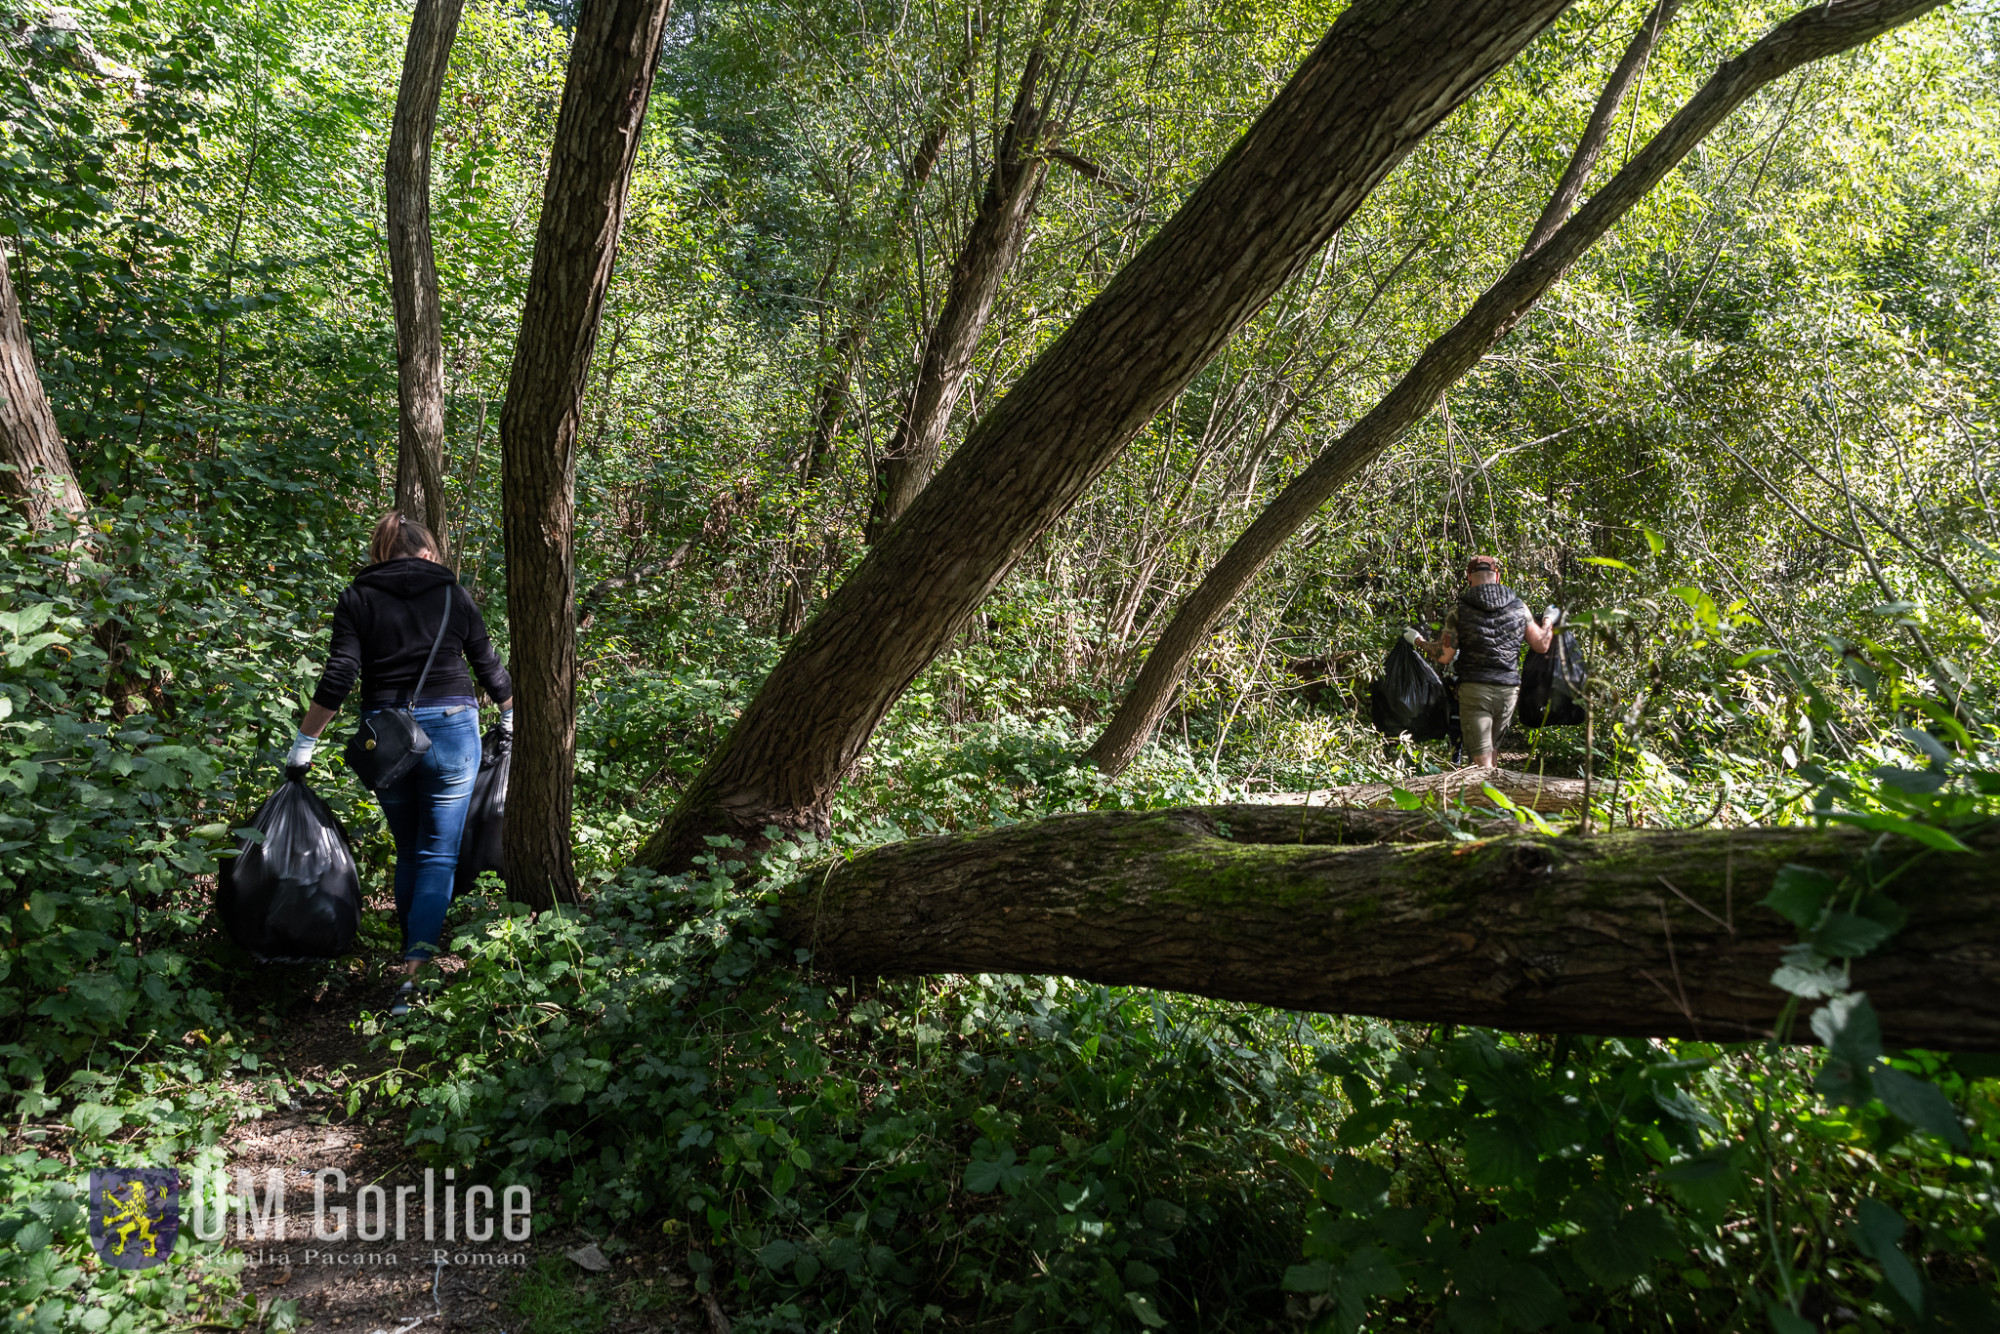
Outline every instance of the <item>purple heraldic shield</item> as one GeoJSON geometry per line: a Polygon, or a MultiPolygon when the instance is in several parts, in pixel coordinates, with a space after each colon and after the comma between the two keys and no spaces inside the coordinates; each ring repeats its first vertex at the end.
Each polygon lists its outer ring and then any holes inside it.
{"type": "Polygon", "coordinates": [[[177,1240],[180,1225],[179,1174],[171,1169],[147,1168],[101,1168],[90,1171],[88,1229],[91,1244],[108,1266],[124,1269],[145,1269],[166,1262],[177,1240]]]}

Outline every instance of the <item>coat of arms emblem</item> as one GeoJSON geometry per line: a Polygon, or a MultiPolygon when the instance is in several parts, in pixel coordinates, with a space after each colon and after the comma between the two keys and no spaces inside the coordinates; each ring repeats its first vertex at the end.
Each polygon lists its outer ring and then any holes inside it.
{"type": "Polygon", "coordinates": [[[92,1245],[107,1265],[123,1269],[145,1269],[166,1262],[177,1240],[180,1223],[178,1173],[171,1169],[143,1168],[92,1169],[89,1180],[88,1234],[92,1245]]]}

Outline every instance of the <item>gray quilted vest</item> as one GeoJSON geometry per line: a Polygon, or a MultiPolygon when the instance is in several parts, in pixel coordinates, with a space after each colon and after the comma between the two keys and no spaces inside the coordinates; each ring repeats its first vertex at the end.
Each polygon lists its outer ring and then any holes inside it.
{"type": "Polygon", "coordinates": [[[1518,687],[1520,683],[1519,665],[1529,611],[1513,590],[1497,583],[1469,586],[1458,596],[1457,649],[1454,665],[1460,681],[1518,687]]]}

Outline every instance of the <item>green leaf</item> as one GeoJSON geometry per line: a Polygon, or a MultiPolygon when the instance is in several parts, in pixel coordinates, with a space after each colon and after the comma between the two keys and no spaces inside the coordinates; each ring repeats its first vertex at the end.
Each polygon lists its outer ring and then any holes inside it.
{"type": "Polygon", "coordinates": [[[1914,727],[1904,726],[1899,728],[1897,734],[1924,754],[1935,764],[1942,766],[1950,765],[1955,757],[1946,747],[1927,731],[1914,727]]]}
{"type": "Polygon", "coordinates": [[[1649,1271],[1657,1261],[1677,1248],[1677,1239],[1672,1223],[1656,1205],[1643,1205],[1599,1221],[1575,1241],[1574,1256],[1588,1275],[1602,1286],[1613,1289],[1629,1286],[1632,1280],[1649,1271]]]}
{"type": "Polygon", "coordinates": [[[1155,1329],[1165,1327],[1167,1322],[1159,1313],[1151,1299],[1142,1293],[1128,1290],[1125,1294],[1126,1301],[1134,1314],[1145,1327],[1155,1329]]]}
{"type": "Polygon", "coordinates": [[[17,1249],[24,1253],[31,1254],[42,1250],[52,1243],[53,1233],[48,1224],[39,1219],[31,1219],[14,1232],[13,1243],[17,1249]]]}
{"type": "Polygon", "coordinates": [[[1819,1334],[1818,1327],[1796,1313],[1776,1299],[1769,1299],[1767,1309],[1773,1334],[1819,1334]]]}
{"type": "Polygon", "coordinates": [[[1796,864],[1787,864],[1778,871],[1771,890],[1761,902],[1791,922],[1802,931],[1807,930],[1816,922],[1836,887],[1836,881],[1824,871],[1796,864]]]}
{"type": "Polygon", "coordinates": [[[1900,1244],[1907,1223],[1895,1210],[1876,1200],[1866,1199],[1858,1206],[1852,1231],[1859,1249],[1882,1268],[1885,1280],[1908,1305],[1913,1312],[1920,1313],[1924,1310],[1924,1281],[1902,1250],[1900,1244]]]}
{"type": "Polygon", "coordinates": [[[1532,1137],[1511,1118],[1495,1117],[1474,1122],[1465,1132],[1465,1155],[1468,1176],[1474,1184],[1484,1186],[1505,1186],[1530,1177],[1539,1161],[1537,1147],[1532,1137]]]}
{"type": "Polygon", "coordinates": [[[1734,1160],[1734,1148],[1718,1148],[1687,1158],[1660,1170],[1659,1177],[1676,1199],[1695,1216],[1709,1223],[1718,1222],[1742,1191],[1743,1177],[1734,1160]]]}
{"type": "Polygon", "coordinates": [[[1970,1147],[1953,1105],[1935,1084],[1892,1066],[1882,1065],[1871,1070],[1876,1094],[1888,1110],[1905,1122],[1960,1148],[1970,1147]]]}
{"type": "Polygon", "coordinates": [[[1811,1000],[1822,999],[1841,994],[1849,984],[1843,971],[1827,966],[1809,967],[1787,964],[1775,970],[1770,980],[1772,985],[1790,994],[1811,1000]]]}
{"type": "Polygon", "coordinates": [[[793,1263],[799,1257],[800,1249],[796,1244],[788,1240],[778,1239],[768,1243],[757,1252],[758,1259],[766,1268],[775,1271],[793,1263]]]}
{"type": "Polygon", "coordinates": [[[1915,770],[1890,766],[1879,766],[1872,771],[1872,775],[1886,786],[1905,793],[1921,796],[1935,795],[1950,779],[1951,775],[1933,770],[1915,770]]]}
{"type": "Polygon", "coordinates": [[[1831,1054],[1858,1067],[1873,1066],[1883,1054],[1878,1019],[1865,993],[1858,992],[1831,1000],[1812,1014],[1811,1027],[1831,1054]]]}
{"type": "Polygon", "coordinates": [[[1321,1194],[1328,1202],[1352,1213],[1363,1214],[1371,1213],[1385,1206],[1393,1175],[1388,1170],[1352,1155],[1341,1155],[1332,1165],[1321,1194]]]}
{"type": "Polygon", "coordinates": [[[1633,567],[1626,563],[1613,558],[1597,556],[1589,556],[1580,558],[1582,562],[1599,566],[1618,569],[1628,572],[1633,572],[1633,567]]]}
{"type": "Polygon", "coordinates": [[[1937,850],[1952,852],[1971,852],[1970,848],[1948,832],[1905,817],[1884,813],[1833,812],[1826,818],[1860,828],[1903,836],[1937,850]]]}
{"type": "Polygon", "coordinates": [[[1011,1144],[999,1146],[997,1150],[986,1140],[974,1146],[972,1159],[967,1163],[963,1178],[965,1189],[975,1193],[987,1193],[1025,1177],[1026,1171],[1017,1165],[1016,1151],[1011,1144]]]}
{"type": "Polygon", "coordinates": [[[1338,1281],[1338,1302],[1342,1329],[1349,1331],[1361,1330],[1367,1318],[1368,1298],[1400,1294],[1408,1284],[1382,1249],[1372,1245],[1364,1245],[1351,1254],[1342,1266],[1338,1281]]]}
{"type": "Polygon", "coordinates": [[[1286,1267],[1280,1284],[1284,1291],[1307,1293],[1331,1292],[1336,1281],[1336,1269],[1327,1261],[1312,1261],[1308,1263],[1286,1267]]]}
{"type": "Polygon", "coordinates": [[[77,1105],[69,1115],[68,1122],[86,1140],[104,1139],[122,1128],[123,1120],[119,1110],[92,1102],[85,1102],[77,1105]]]}
{"type": "Polygon", "coordinates": [[[1890,927],[1881,922],[1849,912],[1832,912],[1806,939],[1818,953],[1831,959],[1853,958],[1866,955],[1890,937],[1892,933],[1890,927]]]}

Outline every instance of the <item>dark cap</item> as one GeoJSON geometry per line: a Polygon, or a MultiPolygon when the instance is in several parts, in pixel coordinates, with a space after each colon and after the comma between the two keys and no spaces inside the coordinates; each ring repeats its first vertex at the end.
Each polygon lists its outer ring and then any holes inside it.
{"type": "Polygon", "coordinates": [[[1467,572],[1482,571],[1497,572],[1500,568],[1500,562],[1498,558],[1490,555],[1476,555],[1468,559],[1465,567],[1467,572]]]}

